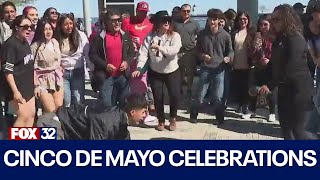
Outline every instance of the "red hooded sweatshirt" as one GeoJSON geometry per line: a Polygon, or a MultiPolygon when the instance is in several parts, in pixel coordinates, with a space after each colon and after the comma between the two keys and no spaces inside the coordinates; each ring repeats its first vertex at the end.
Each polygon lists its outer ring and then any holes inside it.
{"type": "Polygon", "coordinates": [[[122,29],[125,31],[129,32],[130,36],[131,36],[132,40],[136,45],[137,46],[136,49],[138,51],[144,40],[151,31],[152,31],[153,25],[149,20],[149,18],[147,17],[140,23],[137,22],[136,17],[132,17],[130,18],[124,18],[122,24],[122,29]]]}

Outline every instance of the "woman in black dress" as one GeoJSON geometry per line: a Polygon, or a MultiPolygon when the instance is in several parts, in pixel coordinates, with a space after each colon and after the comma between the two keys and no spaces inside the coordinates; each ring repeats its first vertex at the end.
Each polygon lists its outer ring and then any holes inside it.
{"type": "Polygon", "coordinates": [[[272,64],[272,80],[261,88],[260,93],[265,94],[269,93],[274,87],[278,86],[278,109],[280,125],[282,130],[283,136],[285,140],[299,140],[312,139],[305,130],[305,126],[313,107],[312,99],[313,93],[313,82],[308,68],[307,59],[307,47],[306,42],[303,36],[303,26],[298,15],[290,5],[285,4],[276,7],[272,15],[271,22],[276,39],[273,43],[271,60],[272,64]]]}
{"type": "Polygon", "coordinates": [[[34,26],[28,18],[24,16],[18,16],[13,22],[12,27],[13,33],[11,37],[3,44],[0,55],[3,66],[3,70],[5,77],[7,81],[7,86],[3,87],[6,91],[6,97],[9,102],[13,104],[17,114],[17,118],[14,124],[14,127],[32,127],[34,122],[35,109],[34,86],[34,63],[33,58],[29,44],[27,41],[31,31],[34,30],[34,26]]]}

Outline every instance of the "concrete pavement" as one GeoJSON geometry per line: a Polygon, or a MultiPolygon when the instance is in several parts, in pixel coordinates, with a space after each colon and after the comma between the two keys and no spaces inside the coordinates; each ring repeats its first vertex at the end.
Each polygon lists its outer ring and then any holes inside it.
{"type": "MultiPolygon", "coordinates": [[[[232,107],[228,108],[225,120],[226,120],[224,125],[218,128],[215,124],[215,115],[210,115],[210,106],[204,110],[209,113],[200,113],[198,117],[199,122],[196,125],[189,122],[189,115],[186,110],[178,110],[178,116],[177,129],[173,132],[167,131],[159,132],[155,130],[157,123],[157,121],[147,123],[143,125],[129,127],[132,140],[164,140],[168,139],[191,140],[267,140],[280,139],[280,130],[278,122],[272,123],[267,122],[263,117],[268,117],[268,112],[264,109],[259,109],[257,113],[259,116],[256,118],[248,120],[241,119],[240,114],[236,113],[232,107]]],[[[88,104],[89,102],[97,98],[97,94],[92,91],[90,85],[86,83],[86,99],[88,104]]],[[[169,112],[169,106],[167,104],[164,109],[167,115],[169,112]]],[[[7,134],[0,131],[0,140],[7,134]]],[[[169,125],[168,120],[165,125],[169,125]]]]}
{"type": "MultiPolygon", "coordinates": [[[[227,115],[225,124],[219,128],[213,123],[216,116],[205,113],[199,113],[199,121],[196,125],[189,122],[189,115],[186,110],[179,110],[178,115],[177,130],[173,132],[167,131],[159,132],[155,130],[155,126],[157,125],[157,121],[149,123],[135,127],[128,127],[131,134],[131,138],[134,140],[163,140],[168,139],[191,140],[267,140],[280,139],[280,128],[278,122],[274,123],[270,123],[266,121],[263,117],[268,117],[268,111],[265,109],[260,109],[257,111],[258,117],[250,120],[241,119],[240,114],[236,113],[233,108],[229,107],[227,111],[227,115]]],[[[86,85],[87,92],[86,100],[95,99],[96,95],[90,90],[91,88],[89,84],[86,85]]],[[[169,106],[166,104],[165,109],[166,114],[170,113],[169,112],[169,106]]],[[[169,125],[168,120],[165,125],[169,125]]]]}

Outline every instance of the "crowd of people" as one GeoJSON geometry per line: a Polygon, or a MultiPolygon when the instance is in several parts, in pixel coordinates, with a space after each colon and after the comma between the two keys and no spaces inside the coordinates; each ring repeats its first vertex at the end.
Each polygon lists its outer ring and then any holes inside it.
{"type": "Polygon", "coordinates": [[[124,109],[130,119],[137,122],[158,119],[156,130],[161,131],[165,130],[165,90],[168,90],[170,113],[168,130],[173,131],[177,128],[177,112],[182,101],[189,107],[191,123],[197,123],[197,117],[203,106],[210,106],[219,126],[224,125],[226,106],[232,102],[238,105],[238,111],[245,120],[255,116],[256,108],[268,106],[270,114],[267,121],[274,122],[278,113],[284,139],[317,139],[319,116],[320,92],[313,84],[313,78],[316,73],[317,87],[320,81],[320,70],[315,67],[319,64],[320,10],[320,2],[311,0],[304,14],[305,5],[298,3],[293,6],[286,4],[277,6],[272,13],[260,16],[256,26],[252,24],[251,19],[248,13],[230,9],[223,13],[220,9],[212,8],[207,11],[207,21],[204,29],[200,28],[199,23],[191,17],[192,7],[188,4],[174,7],[171,15],[166,11],[159,11],[149,16],[149,4],[144,1],[137,3],[135,17],[114,9],[107,9],[101,12],[94,32],[89,36],[84,33],[72,13],[60,13],[54,8],[48,8],[40,19],[36,8],[31,6],[25,7],[21,15],[17,16],[16,6],[8,0],[1,5],[0,41],[1,47],[0,55],[1,61],[1,99],[4,103],[4,113],[8,118],[10,106],[14,107],[16,118],[11,126],[18,127],[32,127],[36,120],[36,109],[41,106],[43,113],[55,113],[60,106],[69,107],[75,104],[83,104],[85,91],[85,74],[87,70],[90,74],[92,89],[98,93],[98,98],[105,107],[119,106],[124,109]],[[196,85],[194,80],[197,67],[200,67],[199,80],[196,85]],[[182,91],[186,85],[186,92],[182,91]]]}

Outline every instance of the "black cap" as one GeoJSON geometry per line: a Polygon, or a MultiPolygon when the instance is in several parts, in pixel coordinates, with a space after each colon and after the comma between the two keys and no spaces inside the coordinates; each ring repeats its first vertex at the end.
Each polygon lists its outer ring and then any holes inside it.
{"type": "Polygon", "coordinates": [[[151,21],[152,23],[159,22],[161,20],[166,19],[170,21],[171,21],[171,17],[172,18],[167,11],[163,10],[164,11],[158,11],[153,17],[152,15],[151,21]]]}
{"type": "Polygon", "coordinates": [[[295,3],[293,6],[294,9],[304,9],[306,6],[301,3],[295,3]]]}

